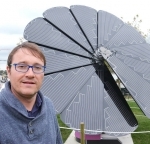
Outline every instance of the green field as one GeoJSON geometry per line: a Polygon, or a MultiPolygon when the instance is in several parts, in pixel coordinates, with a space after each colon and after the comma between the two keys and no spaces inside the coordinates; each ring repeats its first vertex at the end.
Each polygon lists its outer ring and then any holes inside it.
{"type": "MultiPolygon", "coordinates": [[[[136,130],[137,132],[142,131],[150,131],[150,119],[149,119],[146,117],[144,115],[135,102],[131,99],[127,101],[129,102],[128,103],[136,117],[138,121],[139,125],[138,129],[136,130]]],[[[132,136],[134,144],[150,144],[150,133],[145,133],[141,134],[137,133],[139,134],[132,134],[132,136]]],[[[61,128],[61,132],[63,139],[64,143],[70,134],[71,132],[71,130],[63,129],[62,130],[61,128]]],[[[66,127],[66,125],[61,121],[59,116],[58,115],[58,120],[60,127],[66,127]]]]}
{"type": "MultiPolygon", "coordinates": [[[[63,140],[64,143],[68,137],[72,131],[73,130],[64,129],[60,129],[61,131],[62,136],[63,140]]],[[[58,117],[59,126],[62,127],[67,127],[61,120],[58,114],[57,119],[58,117]]]]}
{"type": "MultiPolygon", "coordinates": [[[[146,131],[150,131],[150,119],[147,118],[139,108],[136,103],[132,100],[130,101],[128,101],[128,103],[136,117],[138,121],[139,126],[138,127],[136,131],[134,132],[146,131]]],[[[150,144],[150,133],[140,133],[136,134],[132,134],[132,136],[134,144],[150,144]]]]}

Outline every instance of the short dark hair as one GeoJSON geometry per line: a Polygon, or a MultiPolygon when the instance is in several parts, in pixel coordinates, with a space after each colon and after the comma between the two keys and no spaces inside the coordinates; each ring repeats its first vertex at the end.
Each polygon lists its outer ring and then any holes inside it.
{"type": "Polygon", "coordinates": [[[10,68],[11,67],[12,61],[14,55],[18,50],[24,48],[22,49],[26,49],[30,51],[34,56],[39,58],[44,62],[44,66],[46,66],[46,59],[44,55],[37,44],[29,42],[23,42],[23,43],[15,47],[10,53],[7,60],[7,64],[10,68]]]}

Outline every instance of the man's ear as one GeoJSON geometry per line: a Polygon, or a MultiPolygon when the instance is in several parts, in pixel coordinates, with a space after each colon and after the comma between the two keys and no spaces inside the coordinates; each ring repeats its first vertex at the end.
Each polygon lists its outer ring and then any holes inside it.
{"type": "Polygon", "coordinates": [[[8,78],[10,79],[11,71],[11,69],[8,65],[6,68],[8,78]]]}

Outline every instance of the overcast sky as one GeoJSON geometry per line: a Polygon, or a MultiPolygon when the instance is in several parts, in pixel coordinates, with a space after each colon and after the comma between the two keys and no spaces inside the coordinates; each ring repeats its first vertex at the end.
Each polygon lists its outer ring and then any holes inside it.
{"type": "MultiPolygon", "coordinates": [[[[123,17],[125,22],[126,21],[132,21],[133,17],[137,14],[139,15],[143,22],[142,21],[141,27],[142,31],[146,32],[150,27],[150,19],[149,15],[150,11],[150,5],[148,1],[149,0],[96,0],[1,0],[0,7],[0,60],[6,60],[8,55],[8,54],[12,48],[16,46],[16,45],[19,41],[19,38],[22,38],[24,29],[28,23],[32,20],[37,17],[42,17],[43,12],[48,9],[54,7],[61,6],[70,7],[70,5],[83,5],[91,7],[97,10],[103,10],[111,13],[115,15],[120,18],[123,17]]],[[[0,69],[5,69],[6,65],[6,62],[2,61],[0,61],[0,69]]]]}

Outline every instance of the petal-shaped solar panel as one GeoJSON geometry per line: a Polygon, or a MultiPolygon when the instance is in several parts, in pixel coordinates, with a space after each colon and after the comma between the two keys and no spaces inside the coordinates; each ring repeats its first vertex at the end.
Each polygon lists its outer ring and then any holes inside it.
{"type": "MultiPolygon", "coordinates": [[[[51,98],[55,106],[57,114],[60,114],[62,121],[71,128],[79,129],[80,122],[85,122],[85,130],[102,131],[107,131],[107,133],[113,136],[120,136],[126,134],[122,132],[132,132],[137,128],[138,124],[136,119],[107,67],[105,61],[109,64],[140,107],[146,116],[150,118],[150,100],[149,96],[150,90],[150,47],[139,33],[132,27],[126,24],[121,20],[115,16],[107,12],[99,10],[98,12],[94,9],[86,6],[74,5],[69,8],[63,7],[57,7],[46,10],[43,14],[44,18],[36,18],[27,25],[24,31],[24,36],[28,41],[33,42],[39,45],[45,56],[47,61],[47,67],[45,74],[44,81],[41,90],[47,97],[51,98]]],[[[88,134],[95,134],[99,132],[84,131],[88,134]]]]}

